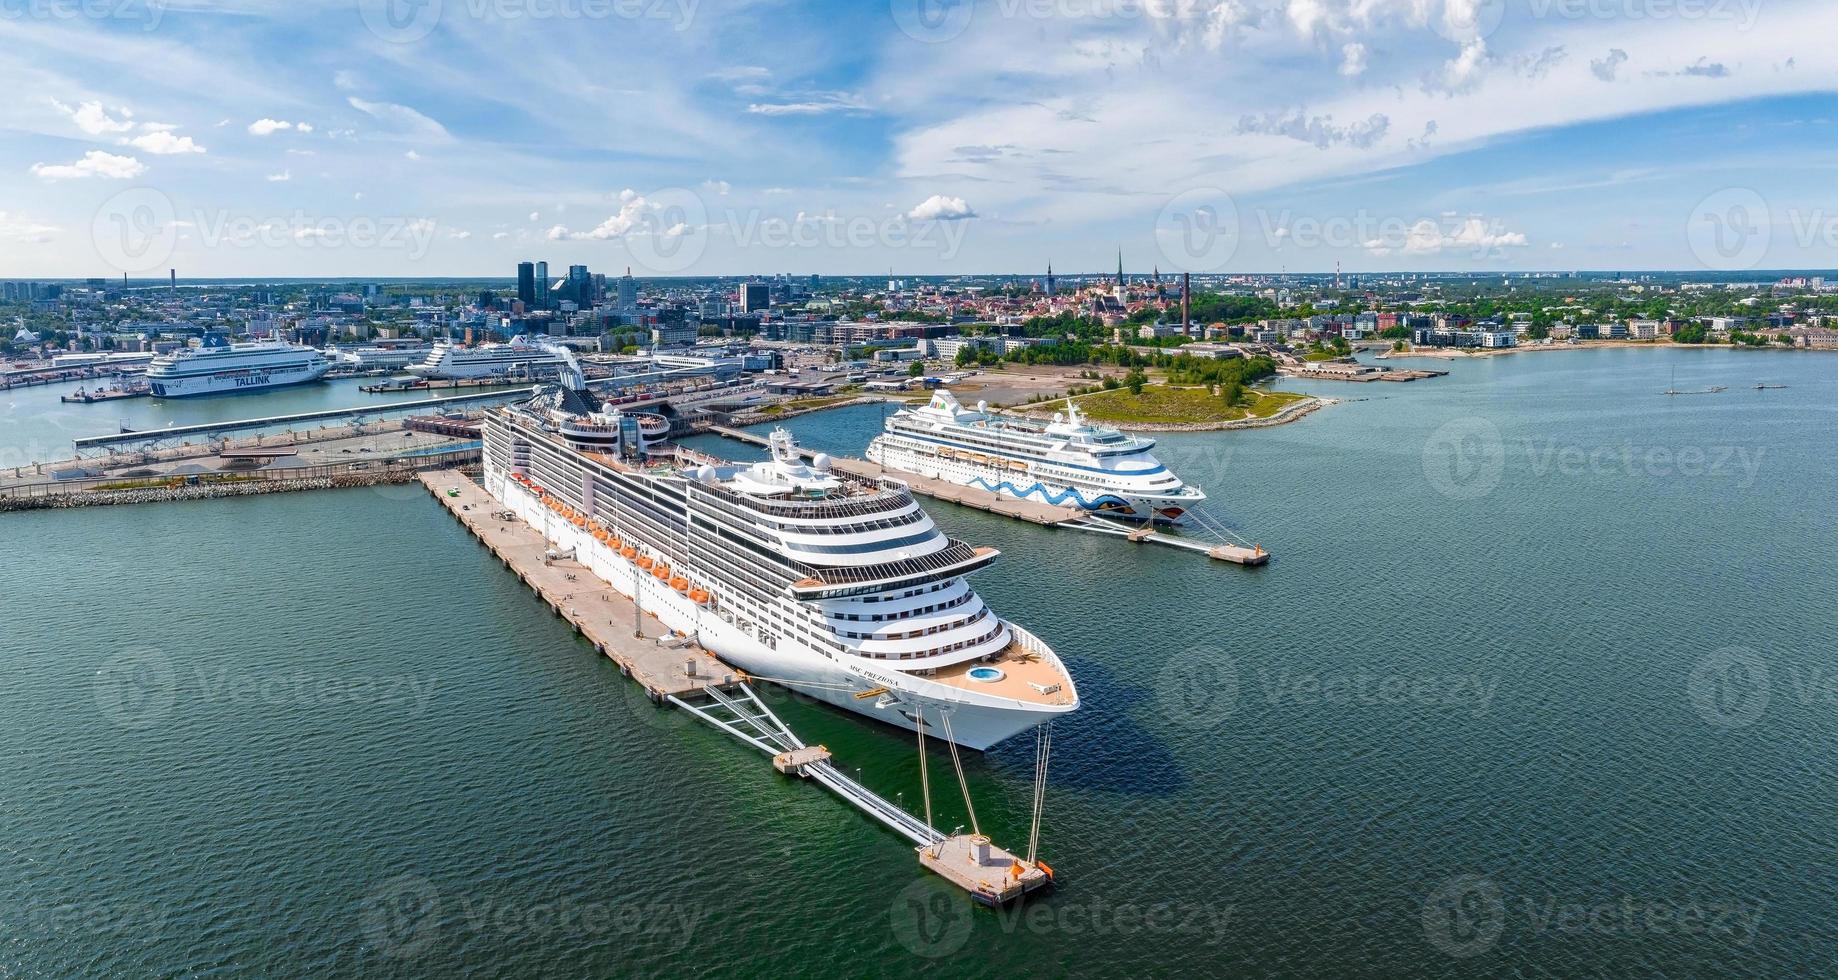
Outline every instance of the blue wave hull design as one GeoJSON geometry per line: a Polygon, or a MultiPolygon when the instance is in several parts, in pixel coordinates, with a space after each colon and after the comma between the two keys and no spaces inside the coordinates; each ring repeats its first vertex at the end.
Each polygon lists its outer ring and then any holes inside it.
{"type": "Polygon", "coordinates": [[[1087,510],[1098,510],[1118,506],[1133,510],[1133,505],[1123,498],[1110,494],[1103,494],[1088,502],[1076,488],[1068,488],[1062,492],[1054,492],[1047,489],[1044,484],[1037,482],[1024,489],[1007,481],[992,484],[988,479],[978,477],[970,485],[991,491],[1020,498],[1036,497],[1051,505],[1059,506],[1069,500],[1075,501],[1078,506],[1087,510]]]}

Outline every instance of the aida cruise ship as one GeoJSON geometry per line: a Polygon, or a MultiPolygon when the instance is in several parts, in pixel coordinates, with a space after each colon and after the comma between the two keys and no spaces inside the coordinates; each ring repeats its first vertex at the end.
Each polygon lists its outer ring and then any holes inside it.
{"type": "Polygon", "coordinates": [[[949,391],[938,390],[924,407],[900,410],[884,422],[884,433],[869,444],[866,457],[888,469],[980,488],[1018,498],[1039,500],[1054,505],[1072,505],[1119,518],[1177,524],[1206,496],[1198,487],[1186,485],[1151,454],[1155,441],[1131,436],[1112,428],[1089,424],[1072,404],[1045,426],[991,414],[981,401],[974,410],[964,408],[949,391]]]}
{"type": "Polygon", "coordinates": [[[150,361],[146,376],[150,392],[155,397],[174,398],[233,392],[245,392],[318,381],[331,369],[331,363],[316,349],[275,340],[232,344],[218,334],[204,336],[199,346],[180,348],[150,361]]]}
{"type": "Polygon", "coordinates": [[[900,483],[863,480],[837,473],[822,454],[806,462],[788,432],[773,432],[767,461],[740,465],[664,446],[665,420],[596,406],[566,371],[563,384],[542,385],[529,401],[487,412],[484,427],[484,484],[491,494],[622,593],[634,594],[642,608],[757,680],[778,684],[859,714],[913,731],[922,717],[928,732],[980,751],[1074,710],[1080,705],[1072,678],[1050,646],[985,605],[966,577],[997,559],[997,551],[946,537],[900,483]]]}

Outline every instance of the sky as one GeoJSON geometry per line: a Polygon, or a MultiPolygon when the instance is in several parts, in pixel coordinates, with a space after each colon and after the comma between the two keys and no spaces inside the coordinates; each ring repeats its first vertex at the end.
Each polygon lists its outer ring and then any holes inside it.
{"type": "Polygon", "coordinates": [[[510,276],[521,259],[643,275],[1028,273],[1114,271],[1120,254],[1129,272],[1706,270],[1838,267],[1837,66],[1820,48],[1838,35],[1838,4],[1823,0],[349,0],[0,0],[0,259],[0,278],[116,276],[510,276]]]}

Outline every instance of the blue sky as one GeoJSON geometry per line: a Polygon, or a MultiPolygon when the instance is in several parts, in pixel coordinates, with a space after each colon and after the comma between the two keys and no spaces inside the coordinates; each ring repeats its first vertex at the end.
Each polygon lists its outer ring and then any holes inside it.
{"type": "Polygon", "coordinates": [[[1728,268],[1838,267],[1838,194],[1831,181],[1838,72],[1817,45],[1838,35],[1838,6],[1822,0],[865,0],[849,3],[734,0],[7,0],[0,4],[0,75],[13,95],[0,109],[0,276],[181,275],[506,275],[521,258],[643,274],[1039,272],[1111,269],[1120,247],[1131,270],[1187,271],[1728,268]]]}

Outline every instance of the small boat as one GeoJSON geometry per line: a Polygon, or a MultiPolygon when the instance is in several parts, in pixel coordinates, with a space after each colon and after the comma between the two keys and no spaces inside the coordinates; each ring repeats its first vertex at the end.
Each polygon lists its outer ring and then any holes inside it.
{"type": "Polygon", "coordinates": [[[1758,383],[1753,387],[1757,390],[1774,390],[1787,388],[1789,386],[1782,384],[1774,384],[1758,383]]]}

